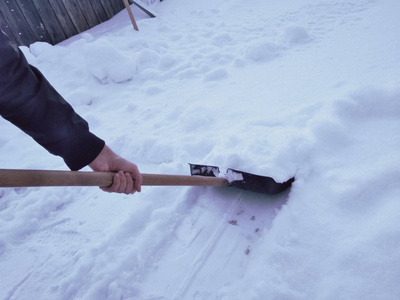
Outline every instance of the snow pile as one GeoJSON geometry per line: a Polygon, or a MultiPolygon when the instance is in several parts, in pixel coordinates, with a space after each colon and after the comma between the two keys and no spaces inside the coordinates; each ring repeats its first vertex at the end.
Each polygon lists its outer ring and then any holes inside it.
{"type": "MultiPolygon", "coordinates": [[[[325,0],[229,2],[201,1],[195,3],[179,0],[152,4],[158,18],[148,19],[133,6],[140,32],[133,30],[126,12],[122,12],[109,21],[56,46],[40,43],[22,48],[29,61],[40,69],[57,89],[89,123],[92,131],[107,141],[112,149],[136,163],[143,173],[189,174],[188,162],[219,166],[223,174],[229,168],[271,177],[280,182],[296,177],[291,189],[279,195],[266,196],[229,188],[143,187],[142,193],[131,196],[107,194],[95,188],[0,188],[0,297],[7,299],[370,299],[396,299],[400,297],[399,277],[400,217],[400,162],[398,152],[400,144],[400,26],[397,13],[400,5],[396,0],[329,1],[325,0]]],[[[66,169],[61,159],[51,156],[6,121],[0,119],[0,158],[2,168],[66,169]]]]}

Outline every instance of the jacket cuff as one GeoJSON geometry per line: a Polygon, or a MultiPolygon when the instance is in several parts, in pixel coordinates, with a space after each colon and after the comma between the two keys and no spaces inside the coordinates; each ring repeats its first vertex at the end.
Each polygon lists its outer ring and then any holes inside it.
{"type": "Polygon", "coordinates": [[[87,136],[85,138],[80,140],[77,144],[72,147],[69,147],[70,151],[62,156],[67,166],[73,171],[77,171],[90,164],[100,153],[105,146],[105,142],[90,132],[87,132],[87,136]]]}

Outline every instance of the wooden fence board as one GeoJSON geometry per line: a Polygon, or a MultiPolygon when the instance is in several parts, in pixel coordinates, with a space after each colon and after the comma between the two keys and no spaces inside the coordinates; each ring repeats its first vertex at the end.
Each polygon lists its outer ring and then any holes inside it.
{"type": "Polygon", "coordinates": [[[17,4],[18,4],[23,16],[26,20],[28,25],[36,38],[37,41],[45,41],[49,39],[50,38],[43,24],[43,22],[37,11],[33,2],[33,0],[15,0],[17,4]]]}
{"type": "MultiPolygon", "coordinates": [[[[17,40],[14,35],[14,33],[12,29],[6,23],[6,19],[2,12],[1,7],[0,10],[0,26],[1,30],[2,30],[13,40],[17,40]]],[[[2,5],[0,2],[0,6],[2,5]]]]}
{"type": "Polygon", "coordinates": [[[109,19],[105,10],[103,6],[99,0],[89,0],[91,5],[92,6],[95,13],[99,21],[99,23],[103,22],[109,19]]]}
{"type": "Polygon", "coordinates": [[[90,28],[89,27],[78,5],[75,0],[61,0],[66,8],[78,32],[81,32],[86,30],[90,28]]]}
{"type": "Polygon", "coordinates": [[[0,25],[5,32],[19,45],[28,45],[37,41],[45,41],[54,44],[58,43],[70,37],[95,26],[109,19],[124,8],[122,0],[0,0],[0,25]]]}
{"type": "Polygon", "coordinates": [[[65,32],[59,21],[57,16],[47,0],[37,1],[33,1],[46,29],[50,36],[51,42],[53,44],[60,42],[68,37],[65,32]]]}
{"type": "Polygon", "coordinates": [[[36,37],[30,28],[19,7],[14,1],[1,1],[1,8],[5,21],[13,32],[13,36],[16,41],[20,43],[25,39],[31,41],[36,40],[36,37]]]}
{"type": "Polygon", "coordinates": [[[14,36],[14,33],[9,24],[11,23],[7,22],[7,17],[4,13],[3,15],[3,11],[8,11],[8,7],[4,8],[6,6],[4,2],[0,1],[0,29],[4,31],[12,40],[17,41],[18,39],[18,38],[14,36]]]}
{"type": "Polygon", "coordinates": [[[125,8],[125,7],[122,0],[117,0],[119,1],[110,1],[110,3],[112,7],[114,14],[114,15],[118,13],[125,8]]]}
{"type": "Polygon", "coordinates": [[[99,1],[102,5],[107,15],[108,19],[112,17],[114,15],[112,7],[110,3],[110,1],[106,0],[99,0],[99,1]]]}
{"type": "Polygon", "coordinates": [[[63,30],[68,37],[72,36],[78,33],[78,32],[67,10],[62,1],[58,0],[48,0],[49,4],[55,13],[58,18],[58,20],[63,29],[63,30]]]}
{"type": "Polygon", "coordinates": [[[84,18],[85,18],[89,28],[91,28],[100,23],[93,9],[89,0],[78,0],[77,3],[84,18]]]}

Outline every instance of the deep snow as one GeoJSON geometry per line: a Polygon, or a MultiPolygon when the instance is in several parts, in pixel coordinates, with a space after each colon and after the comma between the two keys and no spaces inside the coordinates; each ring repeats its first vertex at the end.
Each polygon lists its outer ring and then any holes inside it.
{"type": "MultiPolygon", "coordinates": [[[[144,187],[142,193],[129,196],[104,193],[96,188],[0,188],[0,299],[383,299],[400,299],[400,257],[400,161],[398,153],[400,146],[400,2],[395,0],[360,0],[212,1],[166,0],[151,6],[158,18],[148,19],[133,6],[140,32],[134,31],[125,11],[109,21],[54,47],[41,42],[22,48],[30,63],[38,67],[58,90],[90,124],[92,131],[102,137],[116,152],[138,164],[143,173],[189,174],[187,163],[202,163],[234,168],[272,177],[279,181],[297,176],[291,190],[276,196],[265,196],[228,188],[144,187]]],[[[0,120],[0,165],[4,168],[66,169],[61,159],[52,156],[4,120],[0,120]]]]}

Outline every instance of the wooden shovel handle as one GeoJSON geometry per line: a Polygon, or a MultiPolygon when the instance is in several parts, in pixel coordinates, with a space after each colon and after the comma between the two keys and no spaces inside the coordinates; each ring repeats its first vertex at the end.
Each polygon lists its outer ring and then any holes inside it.
{"type": "MultiPolygon", "coordinates": [[[[92,172],[70,171],[31,170],[0,169],[0,187],[24,187],[47,186],[110,186],[113,181],[114,172],[92,172]]],[[[225,178],[215,177],[177,175],[150,174],[142,174],[143,180],[142,185],[147,186],[230,186],[229,182],[225,178]]]]}

